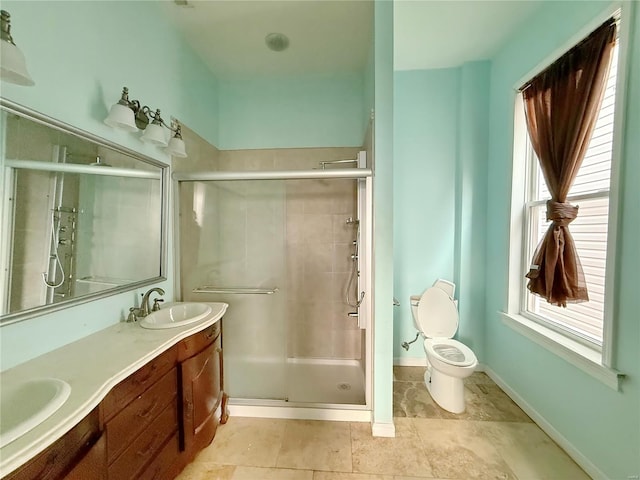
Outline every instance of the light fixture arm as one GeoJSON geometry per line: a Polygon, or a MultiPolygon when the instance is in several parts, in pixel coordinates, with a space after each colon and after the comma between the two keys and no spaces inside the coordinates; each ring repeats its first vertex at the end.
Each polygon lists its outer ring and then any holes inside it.
{"type": "Polygon", "coordinates": [[[129,91],[127,87],[123,87],[121,97],[117,103],[111,109],[105,123],[110,126],[119,127],[129,131],[134,131],[137,129],[145,131],[141,138],[143,141],[164,147],[174,156],[181,157],[187,157],[185,146],[181,133],[181,125],[173,118],[170,125],[165,122],[162,118],[160,109],[153,109],[146,105],[142,105],[138,100],[133,100],[129,99],[129,91]],[[166,128],[174,134],[168,143],[163,133],[162,127],[166,128]],[[133,118],[126,112],[129,108],[133,113],[133,118]]]}
{"type": "Polygon", "coordinates": [[[10,14],[5,10],[0,10],[0,39],[8,42],[15,46],[15,42],[14,42],[10,32],[11,28],[10,19],[10,14]]]}
{"type": "MultiPolygon", "coordinates": [[[[172,120],[172,125],[167,124],[161,117],[160,109],[156,109],[154,113],[153,109],[146,105],[141,105],[140,101],[136,100],[130,100],[128,95],[129,91],[128,87],[123,87],[121,97],[117,104],[126,106],[134,112],[136,126],[141,130],[144,130],[148,125],[150,123],[163,126],[173,132],[179,138],[181,138],[181,129],[179,124],[176,120],[172,120]]],[[[7,12],[3,11],[3,15],[7,12]]]]}

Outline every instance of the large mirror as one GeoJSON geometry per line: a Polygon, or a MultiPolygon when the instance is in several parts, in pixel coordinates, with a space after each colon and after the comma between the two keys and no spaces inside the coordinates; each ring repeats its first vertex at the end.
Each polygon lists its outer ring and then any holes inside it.
{"type": "Polygon", "coordinates": [[[2,99],[0,103],[0,322],[17,321],[49,311],[139,287],[163,279],[166,235],[166,200],[167,166],[159,162],[23,108],[2,99]]]}

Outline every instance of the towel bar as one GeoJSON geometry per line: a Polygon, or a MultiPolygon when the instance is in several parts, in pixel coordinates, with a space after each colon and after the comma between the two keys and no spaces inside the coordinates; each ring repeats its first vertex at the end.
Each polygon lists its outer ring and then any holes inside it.
{"type": "Polygon", "coordinates": [[[279,287],[267,288],[233,287],[202,286],[192,290],[193,293],[205,293],[228,294],[263,294],[270,295],[276,293],[279,287]]]}

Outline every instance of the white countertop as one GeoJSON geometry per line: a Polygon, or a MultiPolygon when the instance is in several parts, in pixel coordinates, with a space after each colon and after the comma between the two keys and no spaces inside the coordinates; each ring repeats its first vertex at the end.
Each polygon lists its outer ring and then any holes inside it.
{"type": "Polygon", "coordinates": [[[48,447],[70,430],[95,408],[113,387],[150,361],[183,339],[206,328],[220,320],[229,306],[225,303],[208,303],[212,308],[211,314],[198,322],[181,327],[153,330],[142,328],[136,323],[119,323],[103,330],[5,371],[0,374],[0,388],[7,388],[33,378],[53,377],[66,381],[71,387],[71,393],[66,402],[52,415],[30,431],[0,449],[0,477],[7,475],[48,447]]]}

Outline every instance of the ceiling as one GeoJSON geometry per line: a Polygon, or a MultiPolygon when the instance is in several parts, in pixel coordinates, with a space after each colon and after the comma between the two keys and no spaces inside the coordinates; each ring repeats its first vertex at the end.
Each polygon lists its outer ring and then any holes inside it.
{"type": "MultiPolygon", "coordinates": [[[[172,2],[161,2],[163,11],[189,44],[219,78],[253,75],[329,74],[362,71],[366,65],[373,39],[373,2],[369,0],[260,0],[256,1],[234,0],[179,0],[172,2]],[[270,51],[265,44],[265,35],[274,32],[283,33],[289,37],[290,47],[282,52],[270,51]]],[[[394,69],[399,70],[455,67],[465,62],[490,58],[504,41],[543,1],[514,0],[510,1],[412,0],[395,0],[394,5],[394,69]]]]}
{"type": "Polygon", "coordinates": [[[186,40],[217,76],[222,78],[243,75],[287,75],[362,71],[366,65],[373,34],[372,22],[373,5],[371,1],[268,0],[254,1],[203,1],[189,0],[186,6],[180,6],[173,2],[164,2],[163,8],[170,20],[182,33],[186,40]],[[281,52],[270,51],[265,44],[265,35],[274,32],[284,33],[290,40],[289,48],[281,52]]]}
{"type": "Polygon", "coordinates": [[[522,0],[500,1],[489,1],[485,0],[467,1],[454,0],[444,1],[412,1],[402,0],[394,2],[394,70],[403,70],[456,67],[467,61],[485,60],[491,58],[510,36],[543,2],[522,0]]]}

